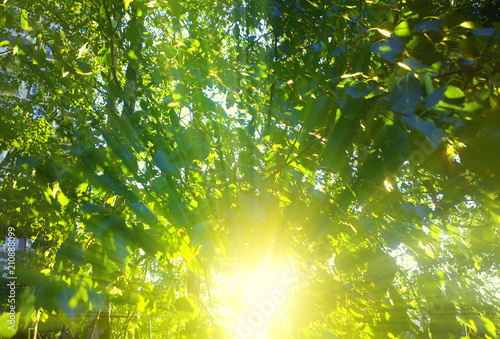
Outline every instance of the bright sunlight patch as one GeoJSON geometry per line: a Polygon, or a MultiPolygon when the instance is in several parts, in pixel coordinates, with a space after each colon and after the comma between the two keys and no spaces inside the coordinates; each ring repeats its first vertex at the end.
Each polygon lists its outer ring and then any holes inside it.
{"type": "Polygon", "coordinates": [[[236,338],[254,338],[262,339],[271,337],[269,333],[271,328],[281,323],[283,307],[291,290],[291,288],[297,279],[295,273],[280,267],[262,267],[251,272],[239,271],[234,276],[220,275],[220,282],[225,288],[229,296],[229,304],[232,310],[226,313],[228,321],[228,326],[236,338]]]}

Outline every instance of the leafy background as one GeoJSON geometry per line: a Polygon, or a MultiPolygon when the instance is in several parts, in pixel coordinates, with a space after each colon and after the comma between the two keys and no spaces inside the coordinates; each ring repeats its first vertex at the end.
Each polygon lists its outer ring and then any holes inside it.
{"type": "MultiPolygon", "coordinates": [[[[35,90],[31,101],[2,95],[0,147],[4,152],[0,170],[1,228],[15,227],[18,237],[34,238],[33,250],[17,257],[19,336],[35,323],[43,337],[65,333],[77,337],[147,337],[150,318],[154,337],[221,338],[239,336],[222,310],[238,309],[217,277],[267,266],[285,268],[297,275],[280,317],[269,319],[268,334],[274,338],[370,338],[375,337],[496,338],[499,319],[498,282],[499,258],[500,123],[498,2],[366,1],[165,1],[119,0],[27,1],[5,1],[0,7],[2,47],[0,92],[10,93],[22,84],[35,90]]],[[[1,326],[1,337],[10,333],[1,326]]]]}

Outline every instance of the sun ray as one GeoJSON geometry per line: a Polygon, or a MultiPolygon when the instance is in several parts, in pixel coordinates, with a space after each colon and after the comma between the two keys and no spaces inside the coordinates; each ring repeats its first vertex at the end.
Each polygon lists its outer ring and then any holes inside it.
{"type": "Polygon", "coordinates": [[[232,322],[229,326],[236,338],[250,338],[261,339],[270,338],[269,333],[270,329],[278,323],[282,322],[283,305],[292,291],[292,287],[296,280],[296,273],[279,266],[265,265],[253,270],[239,270],[233,275],[221,275],[219,280],[229,294],[229,303],[232,309],[232,322]]]}

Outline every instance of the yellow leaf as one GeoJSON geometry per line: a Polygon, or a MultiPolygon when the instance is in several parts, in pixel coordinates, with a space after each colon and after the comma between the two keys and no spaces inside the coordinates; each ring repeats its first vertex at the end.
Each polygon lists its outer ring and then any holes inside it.
{"type": "Polygon", "coordinates": [[[24,30],[32,30],[33,28],[29,26],[28,21],[29,16],[27,11],[23,9],[21,13],[21,28],[24,30]]]}
{"type": "Polygon", "coordinates": [[[410,67],[407,65],[401,62],[398,62],[398,65],[403,68],[409,71],[412,71],[410,67]]]}
{"type": "Polygon", "coordinates": [[[63,207],[67,205],[69,203],[69,199],[66,197],[62,191],[59,191],[59,195],[58,193],[57,198],[59,202],[63,207]]]}
{"type": "Polygon", "coordinates": [[[291,200],[289,199],[285,196],[284,195],[280,195],[279,198],[280,201],[282,201],[286,203],[291,203],[291,200]]]}
{"type": "Polygon", "coordinates": [[[106,203],[112,206],[114,206],[116,199],[117,196],[113,196],[109,198],[108,198],[106,202],[108,202],[106,203]]]}
{"type": "Polygon", "coordinates": [[[132,1],[133,3],[133,0],[124,0],[124,5],[125,11],[127,11],[129,6],[132,1]]]}
{"type": "Polygon", "coordinates": [[[390,181],[386,180],[384,182],[385,187],[388,192],[391,192],[393,190],[393,186],[390,181]]]}
{"type": "Polygon", "coordinates": [[[182,256],[186,261],[190,261],[194,256],[193,252],[192,251],[188,245],[184,242],[183,241],[179,248],[180,253],[182,256]]]}
{"type": "Polygon", "coordinates": [[[179,105],[180,103],[180,101],[175,101],[171,102],[166,106],[171,107],[175,107],[179,105]]]}
{"type": "Polygon", "coordinates": [[[377,31],[383,35],[387,37],[389,37],[391,34],[392,33],[384,29],[378,28],[376,28],[377,31]]]}
{"type": "Polygon", "coordinates": [[[347,78],[360,76],[367,77],[361,72],[355,72],[357,73],[349,74],[343,74],[341,77],[342,79],[347,78]]]}
{"type": "Polygon", "coordinates": [[[50,275],[51,270],[50,268],[47,268],[43,269],[39,272],[47,276],[50,275]]]}
{"type": "Polygon", "coordinates": [[[79,52],[77,58],[78,59],[84,56],[85,54],[88,50],[87,45],[89,43],[85,43],[79,50],[79,52]]]}
{"type": "Polygon", "coordinates": [[[478,29],[482,27],[478,24],[471,21],[465,21],[460,24],[460,26],[469,29],[478,29]]]}

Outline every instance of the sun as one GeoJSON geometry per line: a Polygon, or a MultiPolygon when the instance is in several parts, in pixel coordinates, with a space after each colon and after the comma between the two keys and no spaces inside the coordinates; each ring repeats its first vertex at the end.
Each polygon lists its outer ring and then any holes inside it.
{"type": "Polygon", "coordinates": [[[269,333],[276,324],[282,322],[283,307],[297,279],[294,272],[283,267],[267,265],[251,271],[246,271],[242,270],[231,276],[222,276],[221,281],[229,295],[229,303],[232,315],[231,320],[230,329],[236,338],[248,338],[263,339],[270,338],[269,333]]]}

